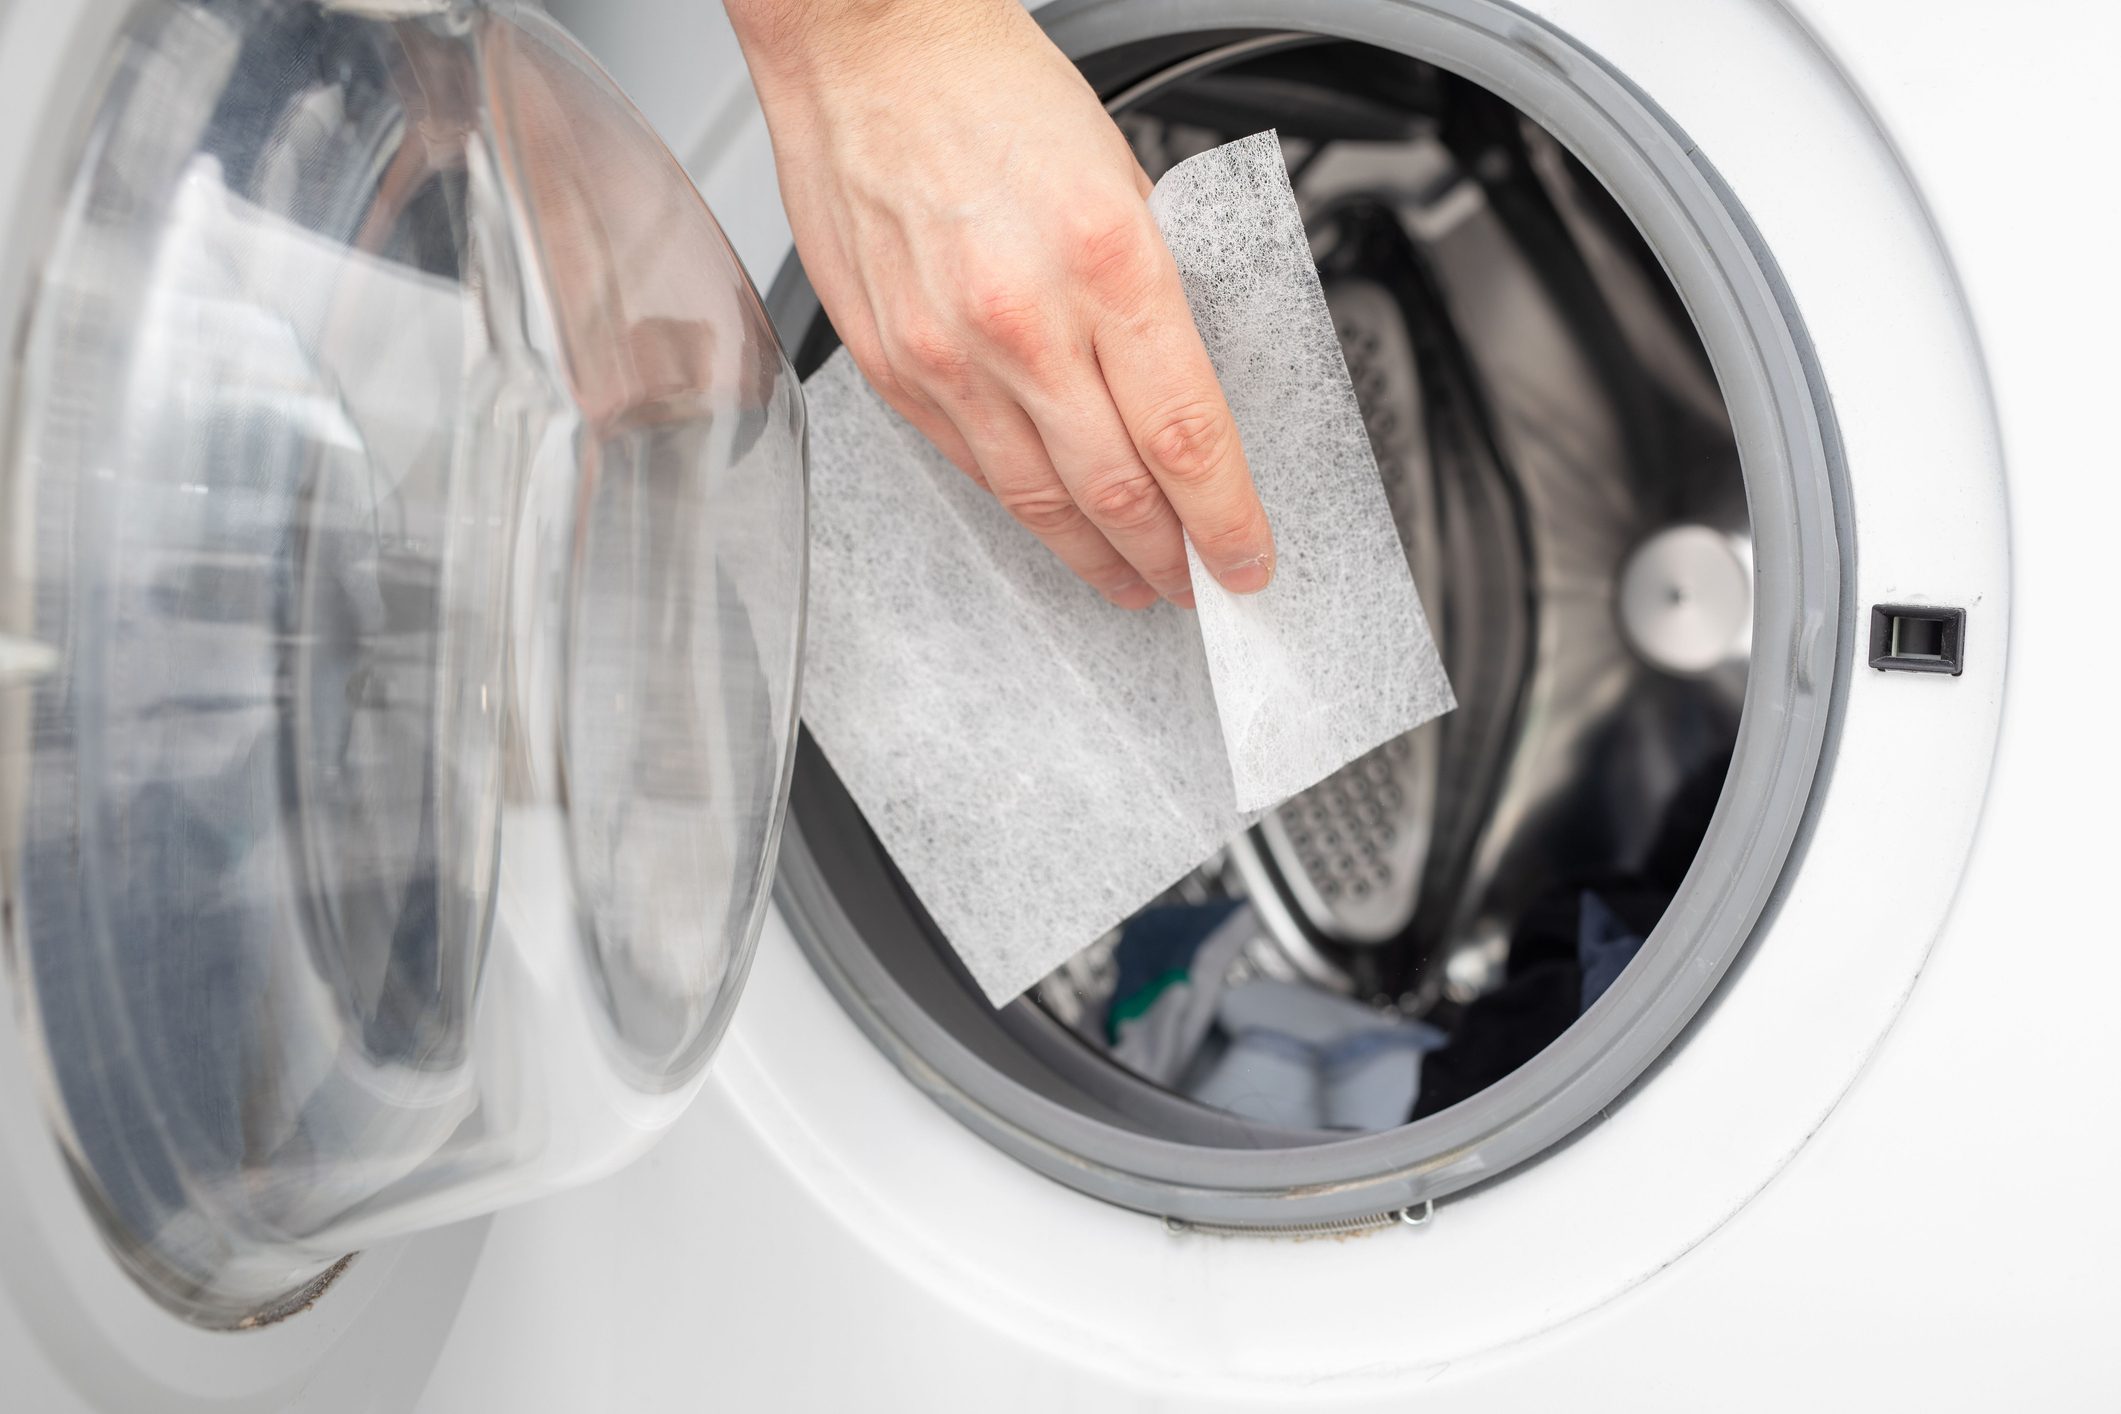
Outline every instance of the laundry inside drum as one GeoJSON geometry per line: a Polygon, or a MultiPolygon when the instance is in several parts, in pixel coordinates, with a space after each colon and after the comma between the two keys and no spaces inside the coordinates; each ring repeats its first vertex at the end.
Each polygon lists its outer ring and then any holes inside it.
{"type": "Polygon", "coordinates": [[[1747,684],[1755,577],[1737,443],[1707,353],[1661,264],[1617,202],[1559,141],[1488,90],[1414,58],[1346,43],[1298,43],[1134,79],[1119,122],[1151,178],[1193,153],[1271,126],[1278,131],[1391,507],[1459,703],[1456,711],[1379,748],[1277,808],[1160,898],[991,1016],[813,748],[802,749],[795,793],[796,831],[869,950],[932,1024],[1007,1078],[1104,1125],[1205,1146],[1274,1147],[1400,1127],[1472,1099],[1550,1045],[1615,988],[1686,877],[1722,793],[1747,684]]]}

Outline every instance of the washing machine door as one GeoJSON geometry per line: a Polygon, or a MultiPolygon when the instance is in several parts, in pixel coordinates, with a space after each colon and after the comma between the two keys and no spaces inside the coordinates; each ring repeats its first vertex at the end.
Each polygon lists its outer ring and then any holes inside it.
{"type": "Polygon", "coordinates": [[[608,78],[543,14],[496,0],[148,0],[117,31],[66,191],[9,219],[48,222],[48,253],[28,300],[7,462],[0,604],[9,974],[55,1133],[116,1251],[158,1297],[204,1323],[253,1322],[306,1292],[347,1251],[596,1176],[634,1156],[685,1106],[734,1004],[766,902],[793,745],[804,565],[801,393],[743,272],[687,178],[608,78]]]}

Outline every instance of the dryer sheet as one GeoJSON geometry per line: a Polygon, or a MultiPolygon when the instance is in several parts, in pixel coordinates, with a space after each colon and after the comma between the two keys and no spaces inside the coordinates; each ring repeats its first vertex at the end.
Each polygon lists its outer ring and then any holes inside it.
{"type": "Polygon", "coordinates": [[[1184,160],[1158,181],[1149,205],[1178,264],[1193,315],[1227,396],[1277,544],[1277,574],[1265,592],[1243,598],[1223,592],[1188,546],[1197,612],[1162,604],[1134,613],[1110,606],[880,400],[842,350],[808,380],[812,547],[803,714],[813,736],[912,889],[991,1002],[1002,1005],[1208,859],[1267,809],[1455,704],[1396,531],[1274,132],[1262,133],[1184,160]]]}

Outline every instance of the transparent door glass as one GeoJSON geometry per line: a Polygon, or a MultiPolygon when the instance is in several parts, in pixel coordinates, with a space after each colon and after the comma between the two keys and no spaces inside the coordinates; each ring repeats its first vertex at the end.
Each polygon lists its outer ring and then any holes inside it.
{"type": "Polygon", "coordinates": [[[765,906],[793,739],[804,565],[801,395],[742,270],[679,166],[605,76],[541,13],[500,3],[156,0],[138,7],[111,57],[72,188],[54,230],[28,330],[7,462],[4,626],[41,677],[2,694],[13,965],[63,1145],[120,1253],[161,1298],[210,1323],[242,1320],[351,1250],[601,1174],[636,1154],[684,1107],[733,1006],[765,906]]]}

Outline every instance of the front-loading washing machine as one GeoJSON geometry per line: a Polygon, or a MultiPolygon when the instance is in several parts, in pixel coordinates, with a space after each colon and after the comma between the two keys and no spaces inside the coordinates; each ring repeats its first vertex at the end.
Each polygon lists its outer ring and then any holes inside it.
{"type": "MultiPolygon", "coordinates": [[[[1678,9],[1592,0],[1053,0],[1038,17],[1104,96],[1148,171],[1267,127],[1278,132],[1401,535],[1462,707],[1286,804],[1008,1007],[982,1001],[823,755],[792,725],[801,611],[800,406],[792,388],[836,343],[791,254],[764,127],[719,10],[691,0],[553,6],[678,153],[728,244],[606,78],[539,14],[426,2],[111,4],[0,11],[15,121],[6,140],[8,931],[0,1345],[22,1408],[1290,1408],[2111,1403],[2116,1225],[2102,1198],[2116,968],[2098,874],[2109,769],[2095,743],[2117,681],[2096,641],[2113,496],[2097,431],[2113,199],[2096,176],[2102,14],[1728,0],[1678,9]],[[1229,1081],[1245,997],[1427,1035],[1415,1101],[1357,1122],[1229,1081]],[[1182,985],[1222,1001],[1186,1056],[1146,1058],[1127,1027],[1160,1001],[1173,921],[1208,932],[1182,985]]],[[[1314,1096],[1348,1054],[1311,1055],[1314,1096]]]]}

